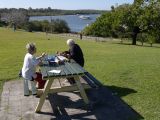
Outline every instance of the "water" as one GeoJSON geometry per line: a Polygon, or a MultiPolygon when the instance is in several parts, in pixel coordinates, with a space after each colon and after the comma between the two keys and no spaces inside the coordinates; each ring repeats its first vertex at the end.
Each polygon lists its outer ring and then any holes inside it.
{"type": "Polygon", "coordinates": [[[65,20],[68,24],[69,28],[70,26],[71,32],[79,32],[83,30],[86,26],[96,21],[96,18],[100,16],[100,14],[92,14],[90,15],[84,15],[86,16],[90,16],[91,19],[83,20],[85,19],[80,19],[78,15],[69,15],[53,16],[36,16],[30,17],[30,21],[36,20],[40,21],[45,20],[51,21],[51,19],[60,19],[65,20]]]}

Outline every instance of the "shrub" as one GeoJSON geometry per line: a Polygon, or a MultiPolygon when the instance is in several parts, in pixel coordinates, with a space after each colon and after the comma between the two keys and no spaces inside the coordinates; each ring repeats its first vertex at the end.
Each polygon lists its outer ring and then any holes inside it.
{"type": "Polygon", "coordinates": [[[99,36],[102,37],[109,37],[113,35],[114,35],[114,33],[112,25],[110,22],[110,19],[107,19],[108,17],[110,18],[111,16],[111,14],[109,13],[107,13],[102,15],[98,18],[97,19],[97,20],[89,26],[88,26],[81,32],[85,35],[99,36]]]}
{"type": "Polygon", "coordinates": [[[27,23],[23,26],[23,30],[24,29],[30,32],[35,31],[49,32],[56,33],[66,33],[70,31],[70,28],[69,28],[67,23],[63,20],[56,19],[58,20],[52,20],[51,23],[46,20],[42,21],[31,21],[27,23]]]}
{"type": "Polygon", "coordinates": [[[70,32],[70,28],[69,28],[67,23],[66,22],[66,21],[58,19],[54,20],[52,20],[51,23],[51,32],[54,33],[52,32],[59,33],[66,33],[70,32]]]}
{"type": "Polygon", "coordinates": [[[1,21],[0,19],[0,27],[8,26],[8,23],[4,22],[6,21],[1,21]]]}

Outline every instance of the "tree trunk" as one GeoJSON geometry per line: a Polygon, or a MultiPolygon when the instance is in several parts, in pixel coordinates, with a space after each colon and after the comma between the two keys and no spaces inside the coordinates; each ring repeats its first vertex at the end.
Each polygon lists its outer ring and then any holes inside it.
{"type": "Polygon", "coordinates": [[[136,25],[133,29],[132,41],[132,45],[136,45],[136,42],[137,36],[140,31],[139,27],[137,26],[136,25]]]}
{"type": "Polygon", "coordinates": [[[139,33],[133,33],[132,40],[132,45],[136,45],[137,34],[139,33]]]}

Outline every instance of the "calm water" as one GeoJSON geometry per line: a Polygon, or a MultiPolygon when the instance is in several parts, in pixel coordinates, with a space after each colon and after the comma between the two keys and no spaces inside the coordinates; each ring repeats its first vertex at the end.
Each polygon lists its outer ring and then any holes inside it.
{"type": "Polygon", "coordinates": [[[99,14],[93,14],[91,15],[87,15],[85,16],[90,16],[91,19],[88,20],[80,19],[78,15],[70,15],[54,16],[38,16],[30,17],[30,21],[37,20],[41,21],[42,20],[46,20],[51,21],[51,19],[60,19],[65,20],[68,24],[68,25],[70,28],[72,32],[79,32],[83,30],[86,26],[92,23],[96,20],[96,18],[100,16],[99,14]]]}

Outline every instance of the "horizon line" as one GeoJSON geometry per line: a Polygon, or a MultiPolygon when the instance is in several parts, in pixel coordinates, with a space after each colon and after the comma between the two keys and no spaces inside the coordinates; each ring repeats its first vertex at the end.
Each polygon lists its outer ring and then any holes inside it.
{"type": "MultiPolygon", "coordinates": [[[[109,11],[106,9],[62,9],[58,8],[60,9],[56,8],[52,8],[50,7],[52,10],[91,10],[104,11],[109,11]]],[[[11,8],[5,7],[1,8],[0,6],[0,9],[24,9],[28,10],[30,7],[28,8],[23,8],[19,7],[15,8],[17,7],[9,7],[11,8]]],[[[32,9],[48,9],[49,7],[41,8],[43,7],[39,8],[32,8],[31,6],[32,9]]]]}

